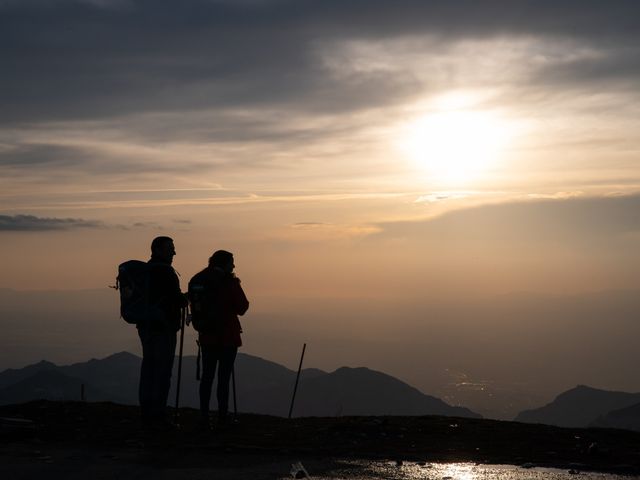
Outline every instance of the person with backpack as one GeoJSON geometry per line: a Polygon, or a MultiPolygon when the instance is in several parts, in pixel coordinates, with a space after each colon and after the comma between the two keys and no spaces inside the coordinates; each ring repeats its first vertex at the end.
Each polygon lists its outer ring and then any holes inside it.
{"type": "Polygon", "coordinates": [[[178,332],[181,327],[181,309],[188,306],[187,296],[181,292],[178,276],[172,266],[173,258],[176,254],[173,240],[169,237],[161,236],[153,239],[151,246],[151,258],[147,263],[148,313],[136,323],[143,354],[139,384],[139,399],[143,424],[146,427],[163,430],[175,427],[167,417],[166,408],[170,386],[178,332]]]}
{"type": "Polygon", "coordinates": [[[210,420],[209,405],[216,369],[218,366],[217,398],[218,404],[218,426],[224,426],[227,422],[229,398],[229,385],[238,349],[242,344],[241,338],[242,328],[238,318],[248,310],[249,304],[240,282],[233,272],[235,267],[233,254],[224,250],[218,250],[210,257],[208,267],[195,275],[189,283],[189,297],[191,304],[192,324],[199,334],[199,341],[202,357],[202,375],[199,390],[202,425],[203,429],[210,429],[210,420]]]}

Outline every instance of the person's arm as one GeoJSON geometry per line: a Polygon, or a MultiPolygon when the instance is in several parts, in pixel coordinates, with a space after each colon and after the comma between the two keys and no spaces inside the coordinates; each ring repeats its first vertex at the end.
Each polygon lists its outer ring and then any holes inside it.
{"type": "Polygon", "coordinates": [[[248,310],[249,306],[249,302],[241,286],[239,278],[234,278],[232,293],[233,304],[234,310],[236,314],[242,316],[248,310]]]}
{"type": "Polygon", "coordinates": [[[179,279],[175,271],[172,271],[172,279],[171,296],[173,299],[174,304],[180,308],[185,308],[188,304],[188,299],[186,294],[181,292],[179,279]]]}

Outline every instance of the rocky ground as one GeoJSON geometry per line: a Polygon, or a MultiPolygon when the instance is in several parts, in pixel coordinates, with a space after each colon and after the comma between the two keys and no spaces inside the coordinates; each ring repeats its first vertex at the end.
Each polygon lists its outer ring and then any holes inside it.
{"type": "Polygon", "coordinates": [[[362,460],[375,460],[396,463],[471,462],[483,464],[501,464],[549,466],[570,469],[640,474],[640,432],[606,429],[571,429],[511,422],[433,416],[415,417],[352,417],[287,419],[260,415],[240,414],[236,423],[223,430],[204,433],[198,430],[198,411],[183,408],[179,413],[180,429],[172,432],[145,431],[141,428],[136,407],[105,403],[35,401],[24,404],[0,407],[0,476],[6,479],[54,479],[151,478],[211,478],[212,471],[224,478],[282,478],[288,476],[292,463],[301,462],[313,476],[356,476],[363,473],[362,460]]]}

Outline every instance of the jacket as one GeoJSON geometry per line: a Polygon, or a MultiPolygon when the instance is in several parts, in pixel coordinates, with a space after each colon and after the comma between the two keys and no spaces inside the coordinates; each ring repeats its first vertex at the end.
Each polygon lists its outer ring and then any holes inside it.
{"type": "Polygon", "coordinates": [[[199,332],[199,340],[202,345],[225,346],[241,347],[242,343],[241,338],[242,328],[238,316],[244,315],[250,305],[241,286],[240,280],[235,275],[226,273],[219,269],[211,267],[207,267],[193,277],[189,283],[190,299],[192,303],[192,314],[196,316],[194,300],[192,293],[194,284],[204,286],[203,294],[205,303],[212,306],[208,312],[209,320],[216,326],[212,328],[202,328],[199,332]]]}
{"type": "Polygon", "coordinates": [[[149,302],[154,305],[157,305],[163,313],[163,321],[148,325],[140,326],[155,332],[166,332],[170,333],[175,332],[180,329],[181,325],[180,310],[188,305],[187,297],[180,290],[179,279],[174,269],[169,264],[153,257],[147,262],[151,267],[149,289],[149,302]]]}

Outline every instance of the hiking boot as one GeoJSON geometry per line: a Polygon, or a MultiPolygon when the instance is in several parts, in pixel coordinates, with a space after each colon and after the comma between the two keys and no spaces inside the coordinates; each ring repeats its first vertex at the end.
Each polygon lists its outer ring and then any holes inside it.
{"type": "Polygon", "coordinates": [[[171,432],[179,430],[179,425],[178,425],[165,417],[161,417],[155,419],[152,425],[151,429],[158,432],[171,432]]]}
{"type": "Polygon", "coordinates": [[[224,427],[228,425],[229,423],[228,414],[224,413],[220,413],[218,416],[217,425],[221,427],[224,427]]]}
{"type": "Polygon", "coordinates": [[[206,417],[204,416],[200,418],[197,429],[201,432],[209,432],[213,429],[212,426],[211,421],[208,415],[206,417]]]}
{"type": "Polygon", "coordinates": [[[141,429],[144,430],[150,430],[153,428],[155,421],[155,417],[151,415],[147,414],[143,414],[140,418],[141,429]]]}
{"type": "Polygon", "coordinates": [[[218,415],[216,424],[216,428],[223,431],[228,430],[236,425],[237,421],[234,416],[231,416],[227,414],[218,415]]]}

